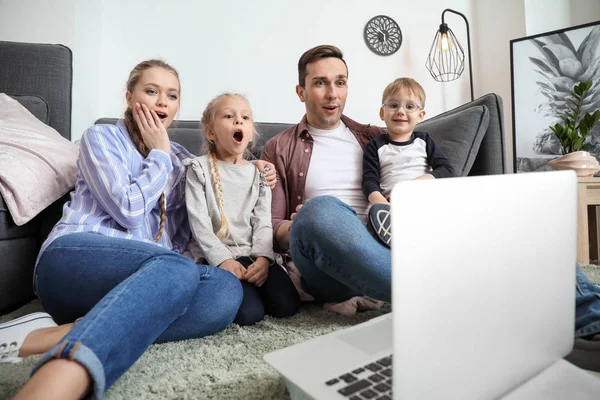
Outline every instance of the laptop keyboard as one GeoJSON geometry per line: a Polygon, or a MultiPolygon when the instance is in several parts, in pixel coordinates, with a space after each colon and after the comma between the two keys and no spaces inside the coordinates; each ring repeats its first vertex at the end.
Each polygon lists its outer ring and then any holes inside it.
{"type": "Polygon", "coordinates": [[[342,395],[352,400],[392,400],[392,355],[389,356],[355,369],[325,382],[326,385],[336,389],[342,395]]]}

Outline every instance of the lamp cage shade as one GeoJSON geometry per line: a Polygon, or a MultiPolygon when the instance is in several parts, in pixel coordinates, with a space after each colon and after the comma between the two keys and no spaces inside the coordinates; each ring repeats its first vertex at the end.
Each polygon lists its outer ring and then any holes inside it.
{"type": "Polygon", "coordinates": [[[437,32],[432,44],[426,63],[426,67],[434,79],[439,82],[446,82],[458,79],[464,70],[465,53],[462,47],[452,31],[446,24],[442,24],[437,32]]]}

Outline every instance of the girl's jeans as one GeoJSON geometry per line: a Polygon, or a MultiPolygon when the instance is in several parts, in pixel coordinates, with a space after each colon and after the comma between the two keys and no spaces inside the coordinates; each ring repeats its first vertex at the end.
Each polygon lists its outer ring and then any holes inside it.
{"type": "MultiPolygon", "coordinates": [[[[290,234],[291,256],[302,276],[303,288],[318,300],[324,302],[341,302],[358,295],[366,295],[385,301],[391,301],[391,250],[380,243],[361,222],[353,209],[341,201],[331,196],[320,196],[310,200],[301,208],[293,222],[290,234]]],[[[600,333],[600,288],[589,281],[577,264],[576,281],[576,308],[575,337],[583,337],[600,333]]]]}
{"type": "Polygon", "coordinates": [[[191,260],[175,252],[153,244],[90,233],[74,233],[57,238],[41,255],[35,274],[35,287],[45,309],[60,324],[69,323],[80,317],[84,317],[58,344],[42,357],[34,372],[52,358],[65,358],[79,362],[87,369],[93,380],[92,396],[100,399],[103,394],[141,355],[153,343],[183,340],[209,335],[223,329],[234,320],[242,299],[242,289],[238,280],[232,273],[214,267],[194,264],[191,260]]]}

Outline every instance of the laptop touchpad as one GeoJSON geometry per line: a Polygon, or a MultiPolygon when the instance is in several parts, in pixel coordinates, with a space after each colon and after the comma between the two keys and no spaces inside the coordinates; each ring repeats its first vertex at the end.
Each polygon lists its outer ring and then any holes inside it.
{"type": "Polygon", "coordinates": [[[373,354],[388,349],[391,351],[393,345],[392,330],[392,318],[385,318],[378,322],[345,332],[342,333],[337,337],[344,342],[368,354],[373,354]]]}

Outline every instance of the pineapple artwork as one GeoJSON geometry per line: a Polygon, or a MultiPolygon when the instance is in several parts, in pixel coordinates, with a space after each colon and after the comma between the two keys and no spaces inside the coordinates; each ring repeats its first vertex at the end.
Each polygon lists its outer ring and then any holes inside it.
{"type": "MultiPolygon", "coordinates": [[[[600,108],[600,25],[595,25],[576,48],[566,32],[553,34],[538,38],[530,39],[538,50],[538,55],[529,57],[539,78],[536,82],[539,92],[545,99],[542,103],[538,104],[535,111],[553,119],[546,128],[536,136],[533,145],[533,149],[536,153],[546,155],[561,155],[561,143],[548,126],[561,121],[560,116],[566,114],[569,95],[574,86],[581,82],[594,81],[589,96],[584,103],[583,112],[592,112],[600,108]]],[[[585,143],[589,144],[588,151],[600,161],[600,123],[588,135],[585,143]]]]}

